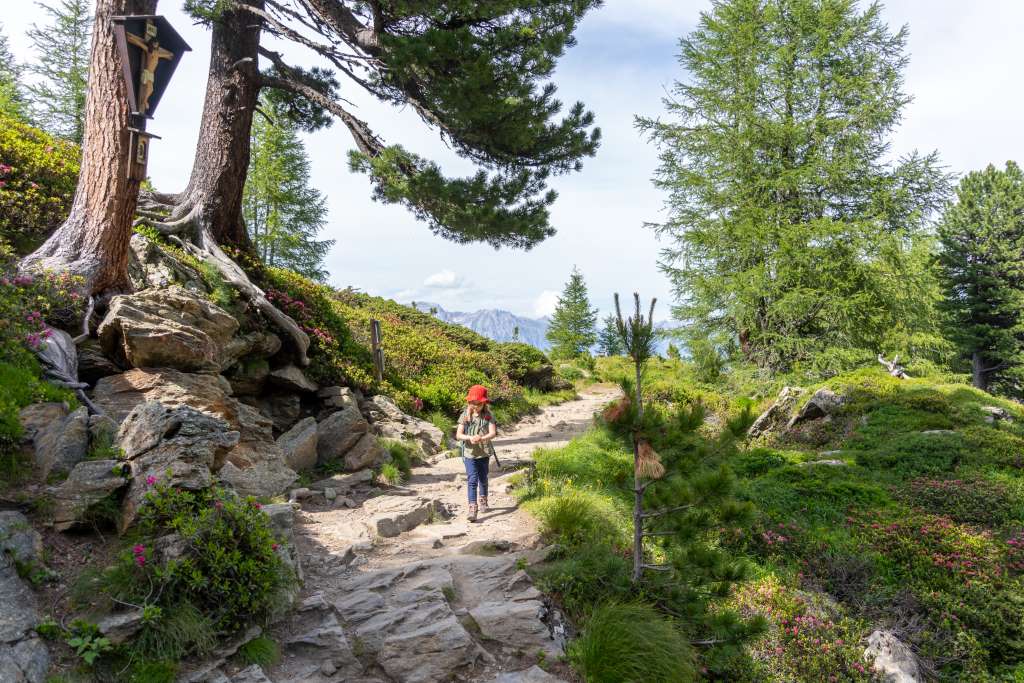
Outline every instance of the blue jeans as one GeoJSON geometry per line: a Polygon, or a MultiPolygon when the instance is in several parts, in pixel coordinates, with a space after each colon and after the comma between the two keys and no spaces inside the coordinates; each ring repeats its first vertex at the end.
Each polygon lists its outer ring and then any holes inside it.
{"type": "Polygon", "coordinates": [[[470,504],[476,504],[478,489],[481,497],[487,497],[488,493],[488,478],[489,458],[473,458],[463,457],[465,467],[467,476],[467,482],[468,500],[470,504]]]}

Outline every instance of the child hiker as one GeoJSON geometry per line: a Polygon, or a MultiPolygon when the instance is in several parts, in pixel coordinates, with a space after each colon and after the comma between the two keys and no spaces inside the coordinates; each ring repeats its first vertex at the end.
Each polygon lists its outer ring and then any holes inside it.
{"type": "Polygon", "coordinates": [[[473,385],[468,391],[466,409],[460,414],[456,438],[459,442],[467,475],[467,483],[469,510],[468,517],[469,521],[476,521],[478,511],[484,513],[488,512],[488,468],[493,446],[489,443],[496,437],[496,423],[488,407],[489,402],[486,388],[480,385],[473,385]],[[477,504],[479,491],[479,509],[477,504]]]}

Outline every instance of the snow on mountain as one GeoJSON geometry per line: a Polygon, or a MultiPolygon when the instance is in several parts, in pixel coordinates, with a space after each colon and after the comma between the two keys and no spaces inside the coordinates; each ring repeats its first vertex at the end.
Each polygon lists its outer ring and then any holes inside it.
{"type": "Polygon", "coordinates": [[[513,341],[516,328],[518,328],[518,340],[536,347],[544,351],[549,350],[550,345],[545,337],[549,322],[548,318],[529,318],[516,315],[508,311],[497,309],[487,309],[470,312],[447,311],[439,305],[427,302],[414,302],[415,309],[430,313],[443,321],[464,326],[484,336],[499,342],[513,341]]]}

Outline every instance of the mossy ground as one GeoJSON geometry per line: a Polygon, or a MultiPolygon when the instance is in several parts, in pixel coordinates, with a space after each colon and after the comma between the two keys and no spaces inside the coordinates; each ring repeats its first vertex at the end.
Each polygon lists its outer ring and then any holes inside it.
{"type": "MultiPolygon", "coordinates": [[[[729,661],[703,662],[708,678],[735,681],[870,680],[864,669],[862,639],[876,628],[892,628],[915,650],[925,671],[948,680],[1013,681],[1024,677],[1024,412],[1017,404],[980,392],[945,374],[900,381],[873,367],[807,386],[808,394],[822,384],[849,398],[835,417],[806,423],[785,434],[742,443],[727,459],[738,483],[738,496],[754,505],[757,519],[751,528],[720,529],[718,543],[752,562],[755,574],[718,607],[767,618],[768,632],[729,661]],[[1004,408],[1012,419],[992,422],[986,406],[1004,408]],[[822,458],[846,462],[844,466],[807,464],[822,458]]],[[[629,500],[622,494],[631,477],[631,452],[607,428],[599,427],[561,450],[540,452],[529,506],[537,515],[545,532],[577,535],[581,550],[540,570],[539,582],[584,622],[591,609],[609,599],[628,600],[636,596],[628,584],[629,500]]],[[[709,418],[699,432],[709,439],[748,398],[764,408],[783,384],[795,384],[792,377],[757,385],[755,371],[742,372],[712,384],[699,384],[685,362],[657,361],[648,371],[652,400],[697,400],[709,408],[709,418]]],[[[597,373],[609,379],[627,369],[623,359],[599,359],[597,373]]]]}

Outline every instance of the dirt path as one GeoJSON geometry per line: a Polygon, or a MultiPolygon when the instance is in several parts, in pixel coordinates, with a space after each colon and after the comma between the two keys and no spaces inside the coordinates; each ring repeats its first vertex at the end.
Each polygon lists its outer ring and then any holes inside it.
{"type": "MultiPolygon", "coordinates": [[[[552,660],[562,652],[543,599],[520,569],[540,559],[536,520],[518,506],[508,490],[510,476],[531,461],[536,448],[562,446],[589,428],[595,413],[618,394],[618,388],[597,385],[582,392],[577,400],[552,406],[500,433],[494,444],[503,466],[499,471],[491,460],[490,511],[471,524],[466,518],[465,470],[461,458],[446,458],[433,465],[415,468],[405,486],[382,490],[349,475],[334,477],[338,497],[332,502],[318,496],[306,500],[295,520],[295,533],[304,573],[304,597],[313,617],[284,627],[285,642],[298,631],[334,629],[352,652],[351,657],[337,655],[340,641],[282,663],[271,680],[427,682],[443,680],[492,681],[500,672],[524,672],[532,665],[552,660]],[[336,655],[314,677],[312,668],[332,648],[336,655]]],[[[312,489],[334,485],[318,482],[312,489]]]]}

